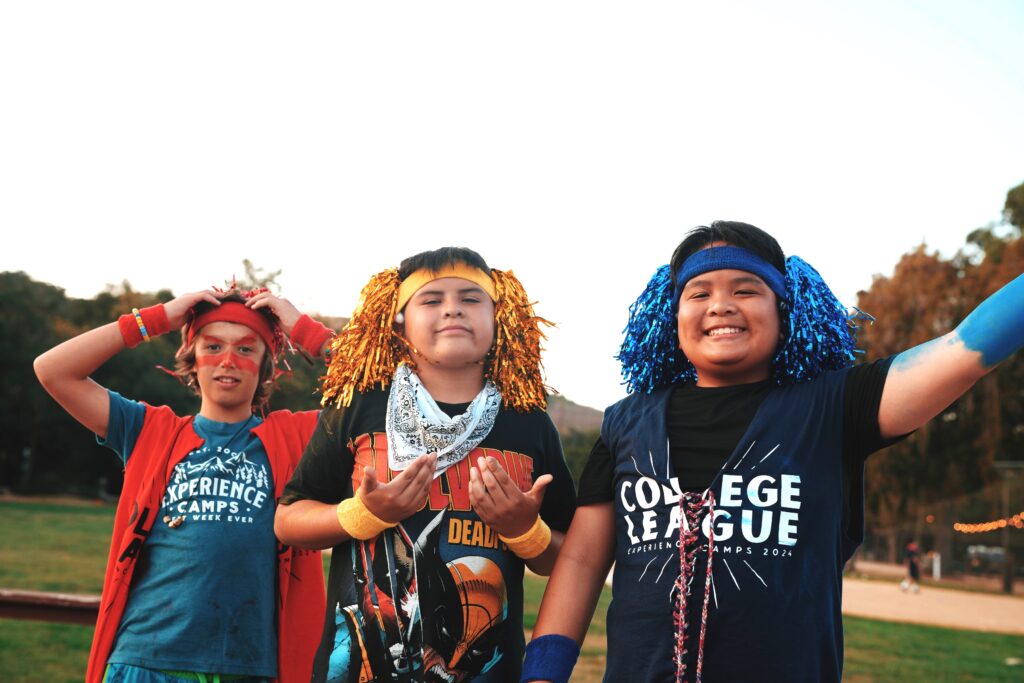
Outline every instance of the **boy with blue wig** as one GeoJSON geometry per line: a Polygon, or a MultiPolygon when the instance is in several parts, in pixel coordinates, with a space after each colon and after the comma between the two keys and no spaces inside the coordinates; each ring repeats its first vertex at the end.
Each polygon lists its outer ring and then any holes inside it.
{"type": "Polygon", "coordinates": [[[752,225],[718,221],[691,231],[630,310],[630,321],[619,357],[630,395],[606,411],[603,426],[580,482],[579,506],[550,581],[526,659],[522,681],[567,681],[608,570],[615,560],[613,599],[609,612],[606,681],[835,681],[841,678],[843,654],[841,607],[842,567],[863,539],[863,467],[866,456],[923,425],[1024,344],[1024,275],[1016,278],[980,305],[954,331],[893,357],[853,367],[854,338],[847,314],[814,269],[797,257],[786,259],[774,238],[752,225]]]}

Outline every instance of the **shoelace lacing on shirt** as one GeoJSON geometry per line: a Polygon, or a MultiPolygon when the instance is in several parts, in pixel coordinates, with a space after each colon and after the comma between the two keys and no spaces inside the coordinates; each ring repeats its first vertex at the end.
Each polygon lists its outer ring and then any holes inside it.
{"type": "Polygon", "coordinates": [[[696,557],[701,550],[706,550],[707,557],[695,676],[695,683],[702,683],[703,657],[712,584],[713,532],[709,533],[706,547],[701,541],[701,527],[705,517],[714,520],[714,493],[709,490],[703,495],[685,493],[680,496],[679,504],[681,525],[679,550],[680,572],[673,588],[674,598],[674,618],[675,632],[674,655],[676,671],[675,683],[686,683],[686,640],[690,625],[688,619],[688,599],[696,569],[696,557]]]}

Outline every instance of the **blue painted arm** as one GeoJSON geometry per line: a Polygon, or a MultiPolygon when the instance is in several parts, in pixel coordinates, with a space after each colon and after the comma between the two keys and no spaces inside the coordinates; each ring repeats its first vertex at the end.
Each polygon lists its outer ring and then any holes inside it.
{"type": "Polygon", "coordinates": [[[1007,358],[1024,346],[1024,274],[1017,277],[985,300],[956,328],[955,332],[966,348],[981,353],[983,366],[991,368],[1007,358]]]}
{"type": "Polygon", "coordinates": [[[921,426],[968,390],[978,380],[1024,345],[1024,275],[1021,275],[982,302],[954,331],[901,353],[894,359],[884,388],[879,411],[879,425],[883,437],[888,438],[905,434],[921,426]]]}

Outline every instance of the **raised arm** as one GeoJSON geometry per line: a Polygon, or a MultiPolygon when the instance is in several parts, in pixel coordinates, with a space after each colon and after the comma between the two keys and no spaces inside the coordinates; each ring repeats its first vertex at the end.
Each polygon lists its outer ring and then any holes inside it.
{"type": "Polygon", "coordinates": [[[915,430],[944,409],[970,388],[978,380],[1024,345],[1024,274],[1016,278],[984,301],[953,331],[936,339],[903,352],[894,359],[883,391],[879,412],[879,424],[882,438],[892,438],[915,430]]]}
{"type": "Polygon", "coordinates": [[[254,296],[246,302],[246,306],[255,310],[268,307],[277,317],[284,332],[295,343],[312,356],[327,359],[327,353],[334,331],[308,316],[301,313],[289,300],[266,291],[254,296]]]}
{"type": "MultiPolygon", "coordinates": [[[[84,426],[102,438],[106,438],[109,418],[109,401],[106,389],[90,378],[91,374],[116,354],[127,347],[121,327],[115,322],[89,331],[60,344],[39,356],[34,362],[34,370],[44,388],[67,412],[84,426]]],[[[204,291],[183,295],[162,306],[149,309],[159,320],[153,332],[180,327],[189,308],[203,300],[219,303],[212,292],[204,291]]]]}

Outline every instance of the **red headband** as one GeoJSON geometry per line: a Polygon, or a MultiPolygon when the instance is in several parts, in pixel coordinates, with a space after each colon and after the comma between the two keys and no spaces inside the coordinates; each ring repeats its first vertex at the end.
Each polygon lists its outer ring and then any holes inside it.
{"type": "Polygon", "coordinates": [[[188,343],[192,342],[196,334],[205,326],[214,322],[228,322],[240,324],[248,327],[258,334],[264,342],[271,353],[275,353],[279,350],[274,329],[265,316],[241,303],[233,301],[228,301],[221,304],[194,319],[188,330],[188,343]]]}

